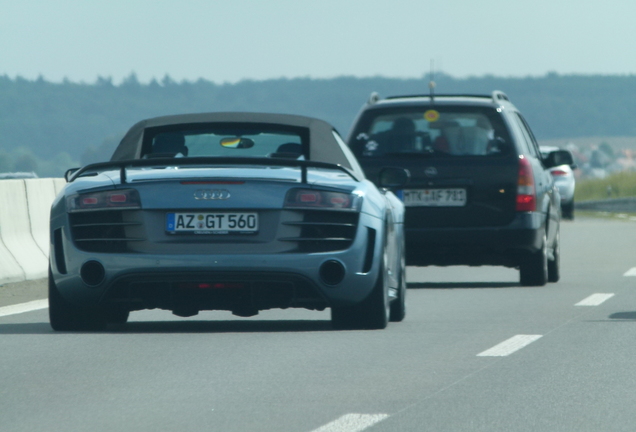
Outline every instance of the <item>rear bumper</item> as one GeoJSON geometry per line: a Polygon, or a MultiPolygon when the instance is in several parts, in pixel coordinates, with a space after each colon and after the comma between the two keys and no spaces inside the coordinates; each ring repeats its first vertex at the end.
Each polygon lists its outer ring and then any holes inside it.
{"type": "Polygon", "coordinates": [[[97,307],[106,302],[125,303],[125,307],[132,310],[159,308],[163,309],[234,310],[249,306],[261,310],[275,308],[297,307],[311,309],[358,304],[368,296],[377,280],[383,245],[370,239],[369,228],[381,233],[382,221],[371,217],[363,217],[353,244],[345,250],[318,253],[184,254],[108,253],[89,252],[78,249],[71,240],[66,226],[58,238],[52,238],[50,261],[53,279],[61,296],[67,301],[81,307],[97,307]],[[337,283],[327,283],[320,273],[324,263],[338,261],[344,273],[337,283]],[[91,285],[81,275],[87,263],[98,263],[94,267],[101,268],[102,276],[91,285]],[[370,265],[365,261],[368,254],[370,259],[370,265]]]}
{"type": "Polygon", "coordinates": [[[575,182],[563,181],[560,182],[558,181],[554,183],[559,191],[562,203],[567,203],[572,202],[574,198],[575,186],[575,182]]]}
{"type": "Polygon", "coordinates": [[[545,228],[545,215],[536,212],[518,213],[511,224],[501,227],[439,228],[430,229],[424,228],[405,228],[406,234],[406,251],[407,265],[501,265],[511,267],[517,267],[523,255],[540,249],[545,228]]]}
{"type": "Polygon", "coordinates": [[[170,310],[185,316],[203,310],[227,310],[248,316],[255,311],[276,308],[303,308],[321,310],[329,306],[330,302],[315,282],[297,273],[265,272],[221,272],[220,271],[172,271],[159,273],[155,272],[137,272],[121,276],[113,280],[100,302],[113,305],[118,304],[128,310],[152,309],[156,308],[170,310]]]}
{"type": "Polygon", "coordinates": [[[275,308],[296,307],[321,310],[327,307],[357,304],[369,295],[377,277],[377,263],[369,273],[360,273],[362,265],[351,251],[339,253],[302,255],[264,256],[247,255],[230,257],[217,255],[172,257],[120,255],[116,257],[97,254],[85,255],[77,253],[74,261],[81,265],[89,261],[101,263],[105,270],[104,280],[94,286],[87,285],[80,275],[82,270],[73,268],[66,275],[54,270],[53,277],[60,293],[67,301],[86,307],[94,307],[104,303],[124,303],[127,309],[134,310],[156,308],[174,310],[184,307],[201,310],[236,310],[248,305],[260,310],[275,308]],[[320,277],[320,268],[326,261],[338,261],[342,266],[345,275],[337,285],[327,285],[320,277]]]}

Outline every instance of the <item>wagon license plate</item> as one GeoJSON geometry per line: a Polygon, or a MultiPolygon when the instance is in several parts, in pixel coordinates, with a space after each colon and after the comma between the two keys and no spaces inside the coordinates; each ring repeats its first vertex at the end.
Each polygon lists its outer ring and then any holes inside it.
{"type": "Polygon", "coordinates": [[[217,234],[242,233],[254,233],[258,231],[258,213],[168,213],[166,219],[166,232],[171,233],[217,234]]]}
{"type": "Polygon", "coordinates": [[[420,206],[443,207],[458,207],[466,205],[466,189],[459,188],[455,189],[423,189],[403,190],[403,199],[405,206],[410,207],[420,206]]]}

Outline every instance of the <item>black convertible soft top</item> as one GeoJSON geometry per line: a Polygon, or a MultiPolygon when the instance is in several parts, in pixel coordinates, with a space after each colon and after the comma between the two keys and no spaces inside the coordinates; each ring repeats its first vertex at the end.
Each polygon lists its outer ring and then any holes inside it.
{"type": "Polygon", "coordinates": [[[121,161],[141,158],[144,133],[147,129],[151,128],[184,124],[240,123],[253,123],[288,126],[307,129],[309,137],[309,160],[334,164],[338,164],[353,170],[358,174],[362,173],[354,157],[344,143],[338,141],[334,135],[335,129],[328,123],[318,119],[302,116],[283,114],[236,112],[214,112],[176,115],[157,117],[140,121],[130,128],[120,143],[112,156],[111,161],[121,161]]]}

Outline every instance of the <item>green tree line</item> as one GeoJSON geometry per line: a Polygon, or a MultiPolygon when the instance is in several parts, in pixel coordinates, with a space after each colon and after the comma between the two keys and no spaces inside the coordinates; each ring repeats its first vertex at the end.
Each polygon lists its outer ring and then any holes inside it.
{"type": "MultiPolygon", "coordinates": [[[[428,93],[429,76],[414,79],[337,77],[332,79],[294,78],[219,84],[205,80],[176,82],[168,76],[148,83],[140,83],[134,73],[118,84],[114,84],[111,78],[98,78],[94,83],[50,82],[42,78],[30,80],[0,76],[0,170],[25,170],[30,167],[41,175],[58,175],[71,166],[108,159],[114,148],[127,129],[139,120],[154,116],[194,112],[225,111],[260,111],[308,115],[328,120],[345,136],[359,109],[373,90],[382,96],[428,93]]],[[[515,105],[522,110],[540,139],[598,136],[636,136],[636,124],[631,117],[636,110],[636,99],[632,97],[636,88],[636,75],[605,76],[563,75],[551,73],[544,76],[517,78],[489,76],[458,78],[442,74],[436,74],[437,93],[488,94],[496,89],[506,92],[515,105]]]]}

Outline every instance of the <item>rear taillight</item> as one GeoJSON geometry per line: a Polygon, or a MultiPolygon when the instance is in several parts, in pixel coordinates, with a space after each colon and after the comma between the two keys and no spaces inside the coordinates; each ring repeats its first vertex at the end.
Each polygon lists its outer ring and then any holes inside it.
{"type": "Polygon", "coordinates": [[[316,208],[353,211],[358,210],[361,202],[361,197],[355,194],[320,190],[304,189],[292,189],[287,194],[285,201],[285,207],[290,208],[316,208]]]}
{"type": "Polygon", "coordinates": [[[567,172],[562,170],[557,169],[555,170],[550,171],[551,175],[556,177],[557,176],[565,176],[569,174],[567,172]]]}
{"type": "Polygon", "coordinates": [[[131,189],[126,190],[115,190],[86,193],[71,196],[67,198],[67,210],[70,212],[75,212],[99,210],[124,209],[137,209],[141,207],[140,199],[137,190],[131,189]]]}
{"type": "Polygon", "coordinates": [[[518,184],[516,202],[516,211],[528,212],[529,211],[536,211],[536,193],[532,167],[530,161],[523,156],[519,156],[519,165],[518,184]]]}

